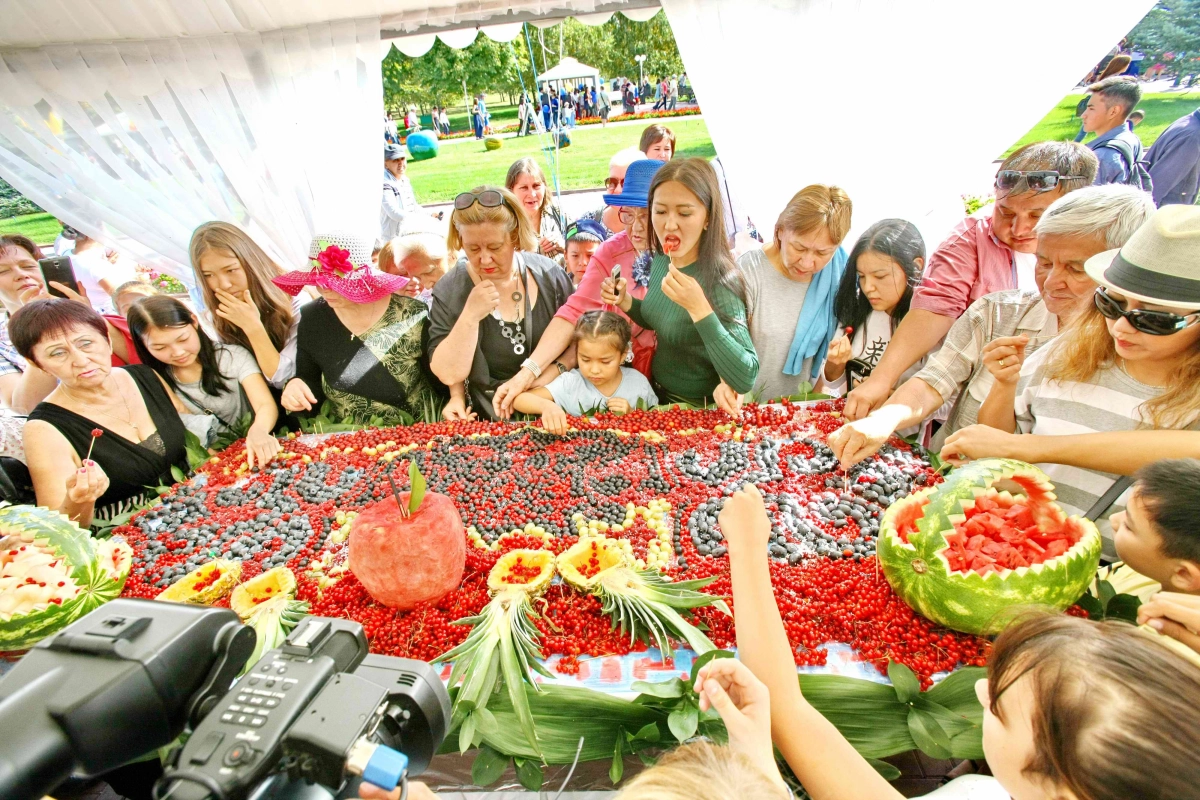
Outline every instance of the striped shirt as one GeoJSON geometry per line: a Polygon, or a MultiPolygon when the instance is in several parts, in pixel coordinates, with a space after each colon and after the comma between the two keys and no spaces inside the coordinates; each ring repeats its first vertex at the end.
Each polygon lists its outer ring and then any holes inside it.
{"type": "MultiPolygon", "coordinates": [[[[1162,394],[1164,388],[1146,385],[1135,380],[1121,367],[1105,366],[1087,382],[1061,382],[1047,378],[1047,363],[1052,353],[1059,348],[1055,345],[1035,353],[1022,367],[1015,404],[1017,432],[1038,435],[1073,435],[1134,430],[1151,426],[1149,419],[1143,416],[1142,410],[1146,402],[1162,394]]],[[[1120,476],[1114,474],[1060,464],[1038,464],[1054,484],[1059,506],[1069,515],[1087,513],[1120,476]]],[[[1128,498],[1128,490],[1108,509],[1101,512],[1096,522],[1104,541],[1104,554],[1107,559],[1116,559],[1109,515],[1124,508],[1128,498]]]]}
{"type": "Polygon", "coordinates": [[[1013,290],[990,293],[975,301],[950,329],[942,346],[914,376],[927,384],[940,394],[944,403],[955,402],[946,422],[934,437],[931,447],[939,450],[949,435],[960,429],[977,423],[979,410],[994,382],[991,374],[982,363],[982,348],[996,338],[1025,334],[1030,338],[1026,353],[1031,353],[1041,347],[1057,333],[1057,318],[1048,312],[1039,294],[1013,290]]]}

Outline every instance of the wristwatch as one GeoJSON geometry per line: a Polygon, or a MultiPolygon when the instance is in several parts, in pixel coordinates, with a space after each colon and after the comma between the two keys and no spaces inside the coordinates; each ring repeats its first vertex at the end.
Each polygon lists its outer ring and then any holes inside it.
{"type": "Polygon", "coordinates": [[[564,374],[570,371],[568,367],[560,361],[557,360],[552,363],[557,367],[560,375],[564,374]]]}

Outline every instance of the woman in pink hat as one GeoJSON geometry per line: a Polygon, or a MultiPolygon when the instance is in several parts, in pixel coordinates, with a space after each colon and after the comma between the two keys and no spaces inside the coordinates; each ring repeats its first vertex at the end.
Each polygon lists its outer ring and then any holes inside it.
{"type": "Polygon", "coordinates": [[[380,272],[369,266],[372,242],[349,234],[334,233],[314,238],[310,250],[310,269],[293,271],[273,279],[275,284],[294,297],[306,286],[315,286],[322,299],[304,306],[298,328],[296,374],[284,388],[280,404],[290,412],[311,412],[327,399],[332,403],[334,416],[363,422],[380,417],[385,425],[401,424],[412,419],[436,418],[445,400],[423,360],[422,340],[429,310],[421,300],[397,294],[409,279],[380,272]]]}

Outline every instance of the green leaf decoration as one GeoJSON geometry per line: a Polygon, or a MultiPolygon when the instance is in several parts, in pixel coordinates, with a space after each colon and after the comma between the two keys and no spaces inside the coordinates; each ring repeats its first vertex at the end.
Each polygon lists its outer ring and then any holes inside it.
{"type": "Polygon", "coordinates": [[[460,728],[459,733],[459,747],[460,753],[464,753],[471,748],[474,742],[474,738],[477,724],[477,711],[466,715],[460,728]]]}
{"type": "Polygon", "coordinates": [[[1076,602],[1088,615],[1089,619],[1093,621],[1101,621],[1104,617],[1104,608],[1099,599],[1089,593],[1085,593],[1076,602]]]}
{"type": "Polygon", "coordinates": [[[422,502],[426,492],[426,482],[415,460],[409,460],[409,465],[410,497],[408,505],[409,514],[416,513],[422,502]]]}
{"type": "Polygon", "coordinates": [[[1109,602],[1117,595],[1116,591],[1110,582],[1106,580],[1099,580],[1097,583],[1098,598],[1107,615],[1107,609],[1109,602]]]}
{"type": "Polygon", "coordinates": [[[652,722],[642,727],[633,738],[633,742],[658,743],[661,738],[661,734],[657,724],[652,722]]]}
{"type": "Polygon", "coordinates": [[[683,697],[686,690],[683,683],[680,679],[676,678],[668,681],[654,683],[643,681],[638,681],[631,684],[631,689],[635,692],[653,697],[670,699],[683,697]]]}
{"type": "Polygon", "coordinates": [[[886,780],[890,782],[899,779],[902,774],[898,768],[887,762],[876,759],[867,759],[868,763],[886,780]]]}
{"type": "Polygon", "coordinates": [[[189,468],[194,470],[206,462],[211,456],[208,450],[203,445],[198,436],[189,430],[185,430],[185,449],[188,462],[189,468]]]}
{"type": "Polygon", "coordinates": [[[508,762],[508,758],[489,746],[485,744],[480,746],[476,757],[472,764],[471,773],[472,784],[481,787],[489,786],[497,781],[503,774],[508,762]]]}
{"type": "Polygon", "coordinates": [[[920,683],[910,668],[898,662],[888,661],[888,676],[892,683],[897,697],[902,703],[910,704],[920,695],[920,683]]]}
{"type": "Polygon", "coordinates": [[[668,717],[668,726],[675,738],[681,743],[685,742],[695,735],[698,724],[698,707],[689,701],[682,707],[672,711],[668,717]]]}
{"type": "Polygon", "coordinates": [[[1136,625],[1138,612],[1142,603],[1138,597],[1130,594],[1116,594],[1108,602],[1105,609],[1105,619],[1116,620],[1136,625]]]}
{"type": "Polygon", "coordinates": [[[949,737],[935,716],[927,711],[915,707],[910,709],[908,716],[908,727],[913,740],[920,749],[933,758],[942,759],[949,759],[952,755],[951,745],[949,737]]]}
{"type": "Polygon", "coordinates": [[[518,780],[525,789],[532,792],[539,792],[544,782],[544,774],[540,765],[533,760],[519,759],[514,760],[518,780]]]}
{"type": "Polygon", "coordinates": [[[619,727],[617,733],[609,774],[610,780],[614,786],[618,784],[623,776],[624,768],[623,758],[625,731],[623,727],[619,727]]]}
{"type": "Polygon", "coordinates": [[[178,465],[171,465],[170,471],[173,478],[177,483],[182,483],[186,481],[187,477],[183,470],[178,465]]]}
{"type": "Polygon", "coordinates": [[[485,735],[495,733],[498,729],[498,724],[492,712],[486,708],[478,708],[472,716],[476,718],[476,726],[479,733],[485,735]]]}
{"type": "Polygon", "coordinates": [[[734,652],[723,650],[714,650],[703,654],[694,660],[691,672],[690,680],[687,686],[689,691],[694,691],[695,681],[701,669],[714,659],[725,658],[735,658],[734,652]]]}

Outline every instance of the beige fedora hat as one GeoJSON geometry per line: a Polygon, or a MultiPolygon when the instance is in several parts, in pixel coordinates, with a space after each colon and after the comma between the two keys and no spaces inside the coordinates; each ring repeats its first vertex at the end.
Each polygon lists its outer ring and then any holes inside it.
{"type": "Polygon", "coordinates": [[[1200,206],[1168,205],[1157,210],[1133,235],[1122,248],[1104,251],[1088,259],[1085,264],[1086,273],[1097,283],[1126,297],[1144,303],[1184,310],[1200,310],[1200,206]]]}

